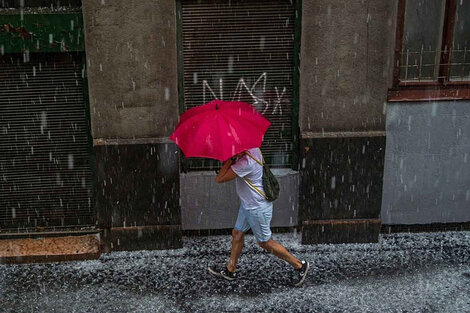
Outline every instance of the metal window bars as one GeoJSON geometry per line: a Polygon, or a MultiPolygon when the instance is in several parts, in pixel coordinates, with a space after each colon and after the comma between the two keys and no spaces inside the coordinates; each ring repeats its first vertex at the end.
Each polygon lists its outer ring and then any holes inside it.
{"type": "Polygon", "coordinates": [[[432,82],[444,77],[439,76],[439,68],[442,66],[449,68],[449,80],[454,81],[470,81],[470,49],[466,47],[450,50],[451,56],[446,64],[441,64],[440,61],[441,53],[448,51],[439,50],[425,50],[421,47],[420,51],[411,51],[407,49],[401,52],[400,75],[400,81],[405,82],[432,82]]]}

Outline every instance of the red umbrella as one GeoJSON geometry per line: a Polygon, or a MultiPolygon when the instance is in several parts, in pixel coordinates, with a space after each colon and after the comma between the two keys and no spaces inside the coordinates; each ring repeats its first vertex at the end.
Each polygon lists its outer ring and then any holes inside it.
{"type": "Polygon", "coordinates": [[[232,102],[220,100],[214,100],[198,107],[191,108],[181,115],[179,123],[170,138],[180,147],[186,157],[205,157],[224,161],[236,154],[248,149],[261,146],[264,135],[271,123],[266,119],[250,104],[243,102],[232,102]]]}

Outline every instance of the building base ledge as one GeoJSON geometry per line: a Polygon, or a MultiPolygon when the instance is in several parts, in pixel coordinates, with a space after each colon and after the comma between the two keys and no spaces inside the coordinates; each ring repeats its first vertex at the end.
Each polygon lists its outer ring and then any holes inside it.
{"type": "Polygon", "coordinates": [[[28,238],[6,239],[0,240],[0,264],[30,263],[43,263],[65,261],[80,260],[97,259],[101,254],[100,234],[87,234],[89,235],[75,236],[45,237],[41,238],[28,238]]]}
{"type": "Polygon", "coordinates": [[[331,244],[354,243],[374,243],[378,242],[379,235],[381,228],[381,219],[333,219],[331,220],[307,220],[302,223],[302,244],[331,244]]]}
{"type": "Polygon", "coordinates": [[[183,247],[181,225],[147,225],[145,226],[119,227],[114,227],[107,229],[103,229],[103,246],[104,252],[119,251],[150,250],[177,249],[183,247]]]}

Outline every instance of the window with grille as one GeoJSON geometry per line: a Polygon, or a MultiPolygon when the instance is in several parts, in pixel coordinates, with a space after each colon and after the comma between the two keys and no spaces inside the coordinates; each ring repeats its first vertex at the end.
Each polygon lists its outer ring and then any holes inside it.
{"type": "Polygon", "coordinates": [[[95,222],[90,156],[89,120],[87,116],[87,103],[84,97],[85,70],[84,55],[80,53],[32,53],[26,59],[24,54],[5,54],[0,59],[0,231],[21,231],[45,228],[92,227],[95,222]]]}
{"type": "Polygon", "coordinates": [[[389,100],[457,99],[470,99],[470,0],[399,0],[398,7],[396,38],[394,79],[393,89],[389,91],[389,100]]]}
{"type": "MultiPolygon", "coordinates": [[[[178,14],[180,26],[180,73],[183,78],[181,87],[183,91],[182,104],[182,111],[201,105],[214,99],[244,101],[250,103],[272,123],[266,134],[261,148],[267,162],[273,166],[287,167],[292,165],[294,144],[293,139],[296,129],[293,125],[294,109],[294,55],[296,16],[296,3],[287,0],[261,1],[181,0],[178,4],[178,14]]],[[[186,159],[184,163],[189,170],[211,169],[220,165],[218,162],[207,159],[186,159]]]]}

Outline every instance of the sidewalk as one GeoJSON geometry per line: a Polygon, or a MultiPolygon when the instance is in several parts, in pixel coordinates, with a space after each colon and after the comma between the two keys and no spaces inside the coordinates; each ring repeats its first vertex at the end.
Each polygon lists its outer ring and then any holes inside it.
{"type": "Polygon", "coordinates": [[[300,234],[274,234],[274,238],[284,244],[293,254],[302,259],[308,259],[312,265],[305,283],[301,288],[290,287],[290,269],[288,265],[263,251],[257,246],[252,236],[248,236],[239,266],[239,279],[234,282],[218,280],[209,275],[205,269],[209,262],[226,262],[230,245],[230,236],[220,236],[184,238],[184,248],[176,250],[121,252],[104,254],[97,260],[47,264],[0,265],[0,312],[283,312],[470,312],[470,232],[449,232],[442,233],[382,235],[379,244],[324,245],[310,246],[300,245],[300,234]]]}

